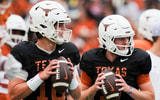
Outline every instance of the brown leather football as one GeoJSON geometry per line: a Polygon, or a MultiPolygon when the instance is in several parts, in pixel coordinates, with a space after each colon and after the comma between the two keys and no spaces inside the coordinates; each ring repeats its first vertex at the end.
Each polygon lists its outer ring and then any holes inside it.
{"type": "Polygon", "coordinates": [[[57,91],[60,95],[61,94],[66,91],[66,90],[69,86],[71,82],[73,75],[72,73],[74,72],[69,68],[71,67],[68,63],[68,62],[65,58],[61,56],[61,57],[58,58],[60,67],[56,69],[56,72],[59,72],[56,74],[51,76],[51,78],[52,86],[56,89],[56,93],[57,91]]]}
{"type": "Polygon", "coordinates": [[[117,78],[115,74],[115,73],[110,70],[106,69],[105,71],[104,69],[104,75],[101,77],[107,77],[103,80],[100,80],[105,83],[102,85],[102,92],[104,96],[105,100],[119,100],[121,95],[121,92],[117,90],[121,87],[117,87],[116,84],[115,79],[117,78]]]}

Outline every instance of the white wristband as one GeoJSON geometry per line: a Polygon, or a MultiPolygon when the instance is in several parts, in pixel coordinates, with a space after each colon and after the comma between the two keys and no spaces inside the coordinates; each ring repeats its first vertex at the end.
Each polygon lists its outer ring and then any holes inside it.
{"type": "Polygon", "coordinates": [[[78,87],[79,83],[80,82],[78,82],[76,77],[80,77],[76,75],[78,75],[78,73],[77,69],[78,68],[74,67],[74,76],[72,80],[71,79],[71,83],[69,89],[72,90],[76,89],[78,87]]]}
{"type": "Polygon", "coordinates": [[[29,88],[33,91],[34,91],[40,86],[43,81],[43,80],[40,79],[39,74],[38,74],[31,79],[27,81],[27,84],[29,88]]]}

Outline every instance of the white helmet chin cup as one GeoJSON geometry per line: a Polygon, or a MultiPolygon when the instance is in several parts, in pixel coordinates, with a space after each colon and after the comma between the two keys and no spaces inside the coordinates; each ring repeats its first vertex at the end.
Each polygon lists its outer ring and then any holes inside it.
{"type": "Polygon", "coordinates": [[[99,37],[99,41],[102,46],[109,51],[120,56],[130,56],[132,53],[134,49],[133,37],[135,34],[130,24],[127,19],[126,20],[123,16],[117,15],[111,15],[109,16],[108,16],[103,19],[102,20],[99,25],[98,29],[99,37]],[[118,45],[114,43],[114,40],[117,38],[122,38],[125,37],[129,37],[129,44],[127,45],[118,45]],[[125,47],[127,49],[123,50],[119,50],[117,46],[125,47]]]}
{"type": "Polygon", "coordinates": [[[151,31],[151,27],[153,23],[159,21],[160,15],[160,10],[156,9],[148,9],[143,12],[142,13],[139,18],[139,25],[138,30],[140,34],[141,34],[147,39],[151,41],[153,41],[151,31]]]}
{"type": "Polygon", "coordinates": [[[64,24],[64,25],[70,22],[71,22],[71,20],[63,6],[58,3],[54,1],[43,1],[34,5],[31,9],[29,13],[30,15],[30,27],[31,31],[38,32],[44,37],[48,38],[48,39],[57,44],[62,44],[64,42],[68,42],[70,40],[72,32],[69,28],[68,30],[65,26],[65,29],[61,29],[60,27],[55,28],[55,25],[56,23],[58,27],[60,24],[64,24]],[[68,37],[70,38],[65,39],[65,37],[64,37],[67,32],[69,36],[68,37]],[[60,38],[59,33],[63,33],[63,34],[60,38]]]}

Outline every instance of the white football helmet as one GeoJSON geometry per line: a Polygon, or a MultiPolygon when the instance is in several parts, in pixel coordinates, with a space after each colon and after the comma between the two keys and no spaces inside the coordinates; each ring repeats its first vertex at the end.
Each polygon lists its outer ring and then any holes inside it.
{"type": "Polygon", "coordinates": [[[28,32],[27,34],[28,29],[25,21],[21,16],[17,15],[12,14],[14,15],[10,15],[7,20],[6,24],[7,30],[13,43],[17,44],[23,41],[27,41],[27,40],[28,34],[27,36],[28,32]],[[21,31],[21,33],[20,34],[16,34],[15,35],[14,30],[21,31]]]}
{"type": "Polygon", "coordinates": [[[98,29],[99,37],[99,39],[98,37],[100,43],[103,47],[104,48],[111,52],[120,56],[130,56],[132,53],[134,49],[134,47],[133,38],[135,34],[130,24],[127,19],[126,20],[123,16],[119,15],[110,15],[106,17],[100,22],[98,29]],[[129,37],[129,44],[127,45],[118,45],[114,43],[115,38],[122,38],[124,37],[129,37]],[[128,49],[123,50],[119,50],[117,46],[119,46],[127,48],[128,49]]]}
{"type": "Polygon", "coordinates": [[[151,41],[153,41],[151,33],[151,25],[155,22],[160,20],[160,10],[156,9],[148,9],[143,12],[142,13],[139,18],[139,25],[138,29],[139,33],[143,35],[144,37],[145,38],[151,41]]]}
{"type": "Polygon", "coordinates": [[[71,20],[63,6],[58,3],[54,1],[43,1],[34,5],[31,9],[29,13],[30,15],[30,25],[31,31],[35,32],[39,32],[42,36],[47,38],[53,42],[55,42],[57,44],[62,44],[64,42],[68,42],[70,40],[72,32],[72,30],[66,28],[65,24],[71,22],[71,20]],[[63,29],[59,28],[61,27],[59,26],[63,24],[63,29]],[[64,34],[61,36],[59,36],[59,33],[64,34]],[[57,27],[54,26],[57,25],[57,27]]]}

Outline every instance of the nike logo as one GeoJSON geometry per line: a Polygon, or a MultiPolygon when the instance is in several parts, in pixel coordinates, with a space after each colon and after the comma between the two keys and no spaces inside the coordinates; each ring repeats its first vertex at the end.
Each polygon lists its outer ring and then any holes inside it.
{"type": "Polygon", "coordinates": [[[58,50],[58,53],[62,53],[64,50],[64,48],[60,50],[58,50]]]}
{"type": "Polygon", "coordinates": [[[109,84],[111,88],[110,92],[111,90],[113,93],[114,89],[111,83],[107,80],[108,84],[109,84]]]}
{"type": "Polygon", "coordinates": [[[125,59],[120,59],[120,62],[124,62],[129,59],[127,58],[125,59]]]}
{"type": "Polygon", "coordinates": [[[63,78],[66,80],[68,79],[68,75],[66,69],[64,67],[66,77],[63,78]]]}

